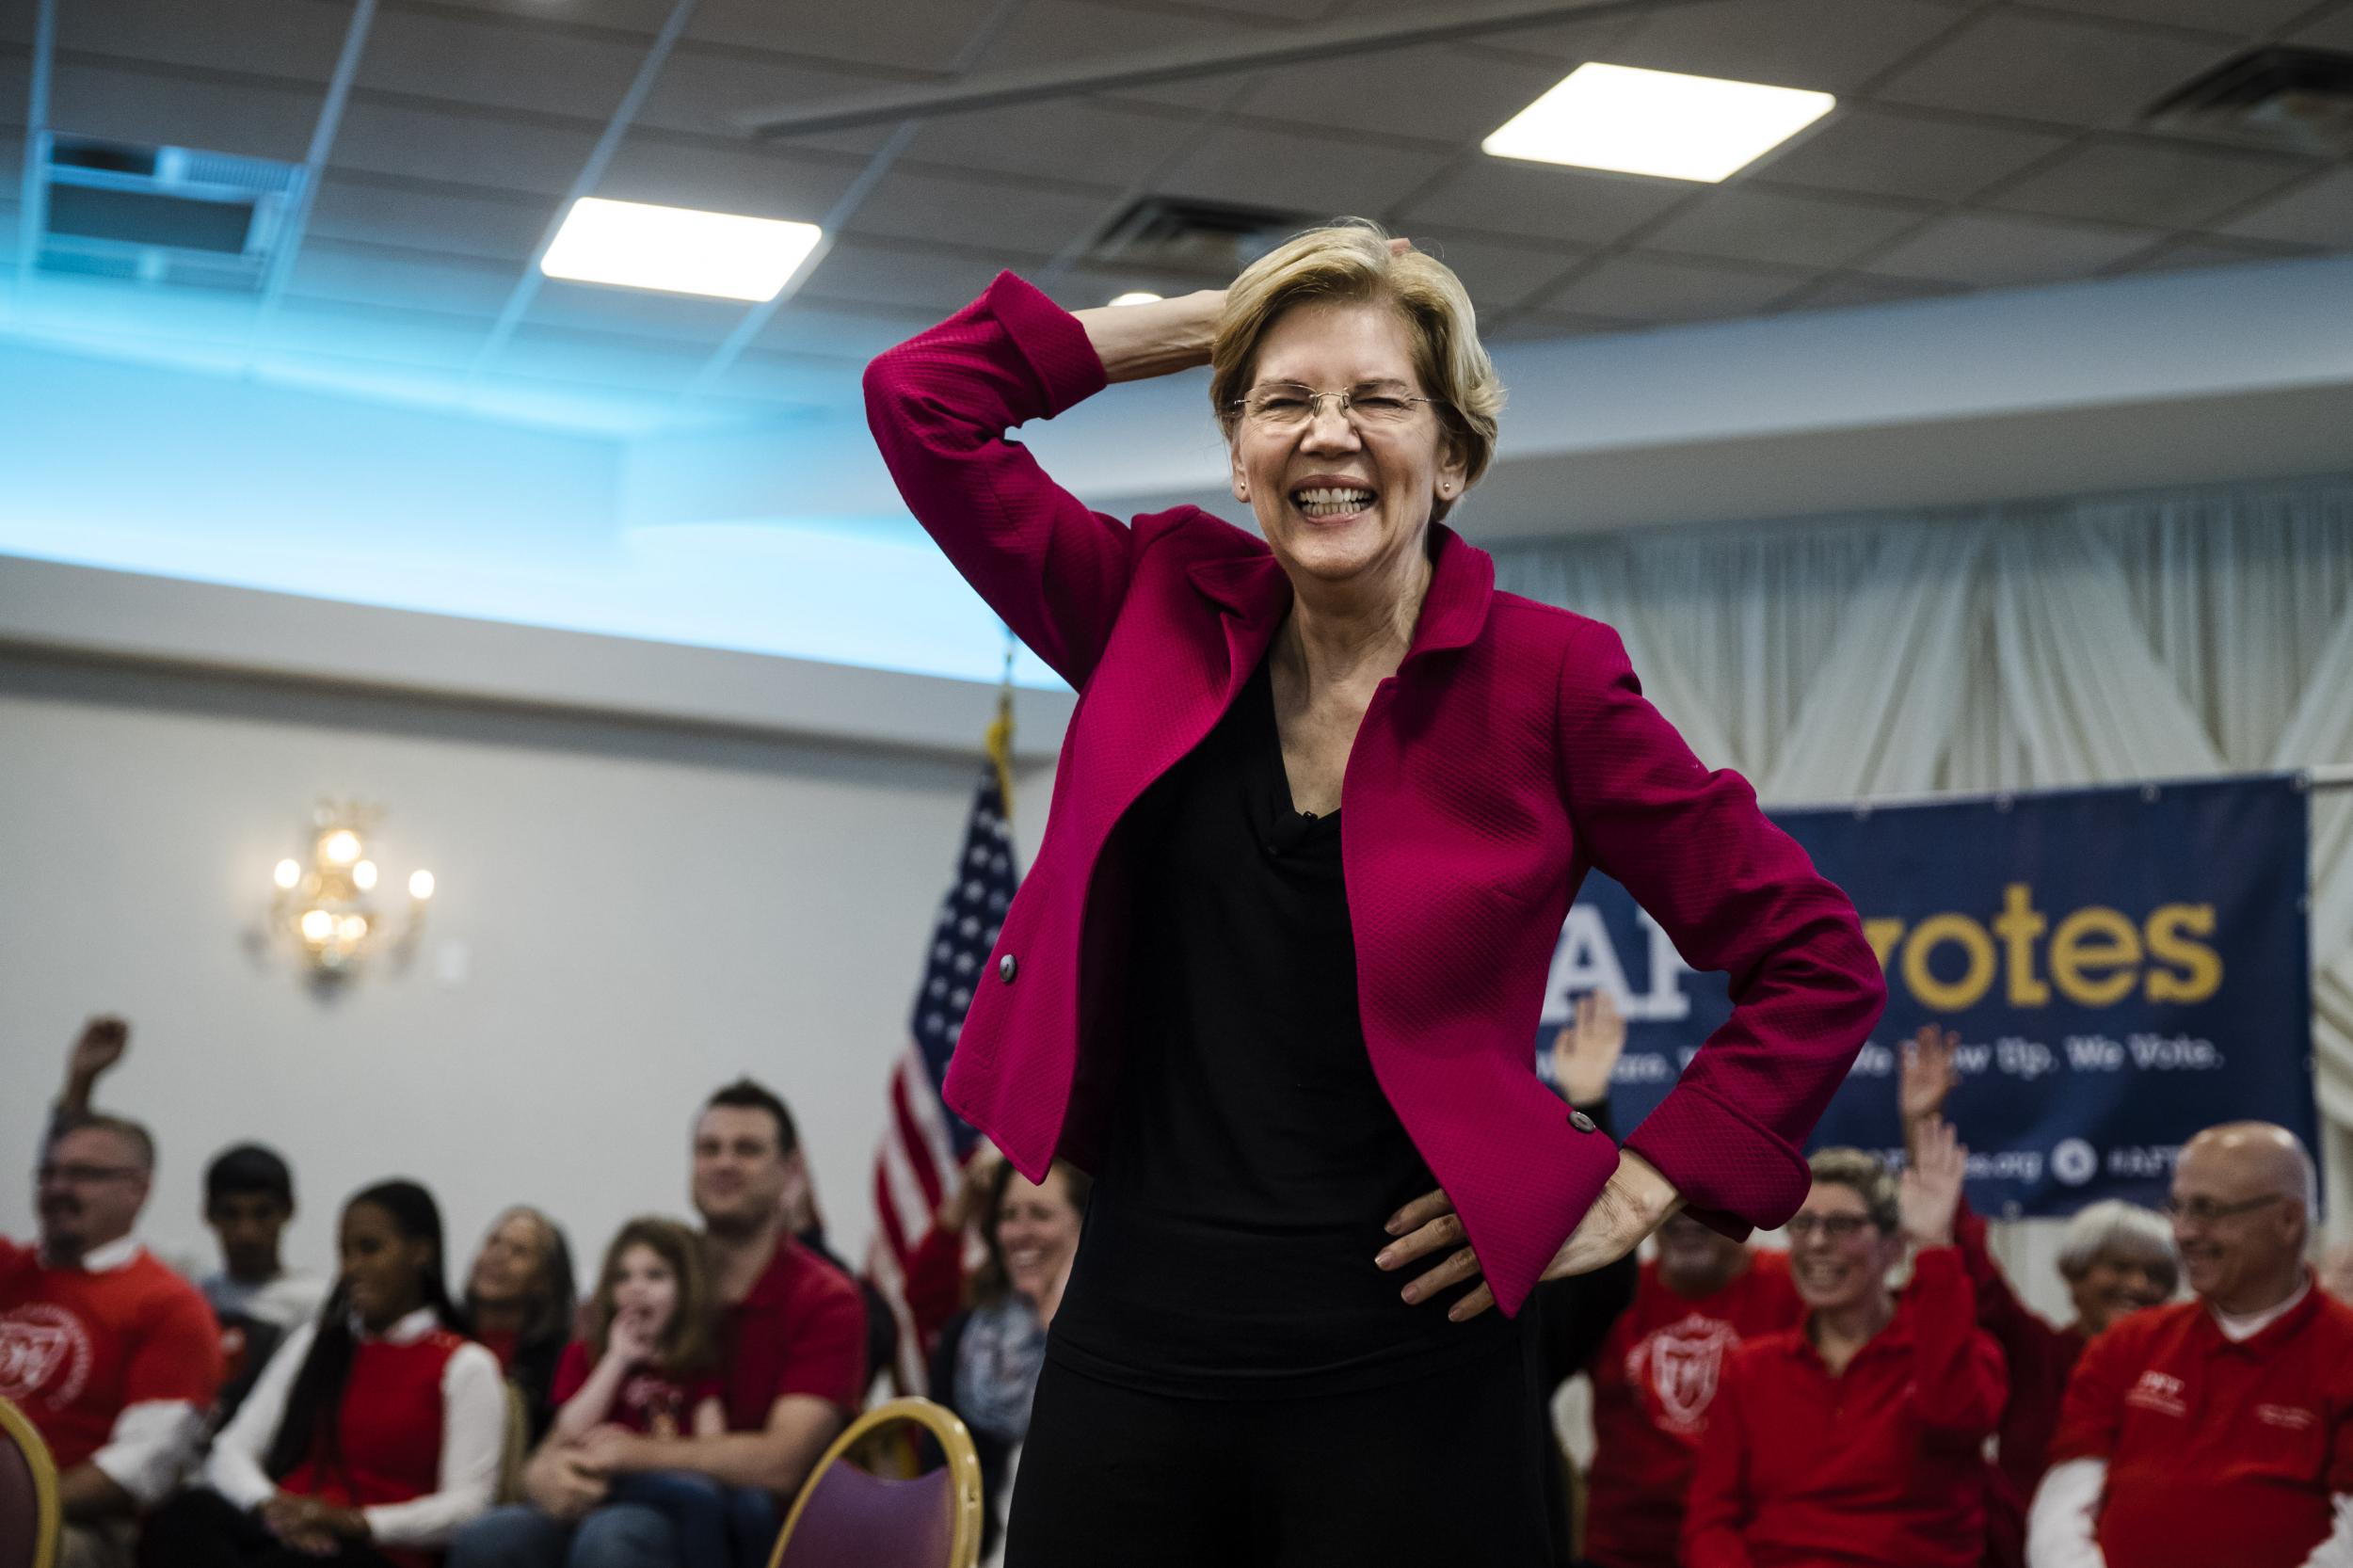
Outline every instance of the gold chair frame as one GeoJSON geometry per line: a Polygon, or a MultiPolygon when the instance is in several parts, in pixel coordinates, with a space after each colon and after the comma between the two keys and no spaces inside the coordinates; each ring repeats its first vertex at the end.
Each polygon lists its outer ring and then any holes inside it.
{"type": "Polygon", "coordinates": [[[36,1518],[32,1568],[54,1568],[58,1551],[62,1521],[56,1465],[44,1439],[17,1407],[6,1399],[0,1399],[0,1431],[24,1453],[32,1477],[35,1496],[36,1518]]]}
{"type": "Polygon", "coordinates": [[[891,1400],[862,1415],[834,1440],[812,1469],[786,1518],[769,1560],[769,1568],[781,1568],[785,1552],[804,1510],[824,1474],[849,1451],[881,1429],[903,1422],[918,1425],[932,1436],[942,1449],[951,1477],[953,1521],[948,1568],[975,1568],[979,1555],[983,1512],[980,1464],[968,1428],[952,1410],[926,1399],[907,1398],[891,1400]]]}

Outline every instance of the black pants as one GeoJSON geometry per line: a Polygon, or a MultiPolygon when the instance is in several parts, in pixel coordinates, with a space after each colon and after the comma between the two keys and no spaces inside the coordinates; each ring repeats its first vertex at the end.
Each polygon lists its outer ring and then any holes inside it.
{"type": "Polygon", "coordinates": [[[1167,1398],[1106,1384],[1048,1361],[1040,1379],[1012,1497],[1005,1568],[1353,1568],[1412,1563],[1456,1568],[1543,1568],[1552,1561],[1543,1472],[1551,1451],[1531,1365],[1517,1343],[1501,1353],[1405,1384],[1338,1396],[1246,1400],[1167,1398]]]}
{"type": "Polygon", "coordinates": [[[237,1508],[216,1493],[200,1488],[175,1495],[147,1518],[141,1532],[138,1553],[140,1568],[391,1568],[384,1556],[364,1544],[345,1543],[335,1555],[321,1557],[298,1551],[280,1542],[255,1515],[237,1508]]]}

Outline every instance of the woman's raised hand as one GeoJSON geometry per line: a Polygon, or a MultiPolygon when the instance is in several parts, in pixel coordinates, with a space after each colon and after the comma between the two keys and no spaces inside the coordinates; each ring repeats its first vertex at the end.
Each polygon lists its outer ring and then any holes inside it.
{"type": "Polygon", "coordinates": [[[1953,1245],[1955,1217],[1961,1198],[1967,1167],[1967,1153],[1950,1124],[1940,1119],[1923,1125],[1916,1137],[1906,1166],[1900,1175],[1898,1191],[1903,1232],[1917,1247],[1929,1248],[1953,1245]]]}

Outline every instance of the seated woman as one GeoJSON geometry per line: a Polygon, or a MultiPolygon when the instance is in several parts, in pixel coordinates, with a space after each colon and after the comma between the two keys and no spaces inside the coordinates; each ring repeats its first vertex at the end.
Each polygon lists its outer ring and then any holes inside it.
{"type": "Polygon", "coordinates": [[[361,1568],[430,1568],[449,1537],[488,1507],[496,1483],[506,1408],[495,1357],[463,1337],[444,1284],[441,1219],[429,1192],[409,1181],[389,1181],[363,1190],[346,1203],[340,1224],[341,1277],[318,1319],[297,1326],[279,1348],[232,1421],[217,1436],[200,1488],[180,1495],[149,1518],[139,1559],[149,1568],[284,1568],[328,1561],[361,1568]]]}
{"type": "Polygon", "coordinates": [[[946,1322],[931,1360],[930,1397],[956,1413],[971,1431],[982,1465],[984,1502],[983,1553],[994,1554],[1000,1542],[1018,1449],[1026,1435],[1049,1326],[1059,1306],[1076,1251],[1091,1182],[1084,1173],[1057,1160],[1042,1186],[1032,1183],[1000,1160],[983,1208],[981,1228],[988,1261],[973,1279],[970,1307],[946,1322]]]}
{"type": "Polygon", "coordinates": [[[1977,1568],[1982,1558],[1986,1480],[1980,1450],[2002,1408],[2006,1384],[1999,1349],[1976,1324],[1975,1298],[1951,1234],[1967,1159],[1947,1127],[1923,1132],[1916,1156],[1898,1185],[1877,1158],[1854,1149],[1828,1149],[1813,1156],[1814,1187],[1788,1228],[1794,1283],[1810,1311],[1801,1328],[1748,1342],[1725,1367],[1697,1458],[1684,1528],[1684,1568],[1977,1568]],[[1885,1282],[1909,1243],[1916,1249],[1912,1284],[1897,1301],[1885,1282]]]}
{"type": "Polygon", "coordinates": [[[519,1206],[503,1212],[489,1228],[472,1262],[464,1296],[465,1318],[472,1335],[497,1356],[504,1374],[522,1392],[532,1442],[543,1437],[554,1414],[552,1387],[557,1361],[575,1333],[576,1286],[570,1253],[564,1234],[550,1217],[536,1208],[519,1206]]]}
{"type": "MultiPolygon", "coordinates": [[[[1955,1223],[1956,1240],[1976,1294],[1978,1322],[1993,1338],[2005,1356],[2009,1390],[1997,1428],[1996,1459],[1988,1501],[1987,1568],[2024,1568],[2026,1511],[2043,1474],[2068,1383],[2087,1345],[2119,1317],[2170,1300],[2178,1287],[2179,1264],[2169,1221],[2150,1209],[2110,1198],[2079,1209],[2065,1229],[2057,1261],[2076,1316],[2070,1323],[2054,1325],[2025,1306],[1989,1250],[1986,1220],[1962,1203],[1955,1223]]],[[[1898,1080],[1899,1104],[1909,1146],[1924,1129],[1943,1123],[1943,1109],[1958,1080],[1953,1062],[1959,1035],[1930,1023],[1905,1045],[1898,1080]]]]}

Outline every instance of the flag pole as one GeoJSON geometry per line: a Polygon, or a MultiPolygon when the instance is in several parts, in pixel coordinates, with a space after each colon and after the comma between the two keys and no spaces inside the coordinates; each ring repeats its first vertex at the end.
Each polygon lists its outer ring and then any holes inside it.
{"type": "Polygon", "coordinates": [[[1012,766],[1015,728],[1013,670],[1019,643],[1008,627],[1004,634],[1004,652],[995,716],[987,729],[984,743],[987,758],[996,770],[1005,817],[1010,822],[1014,798],[1012,766]]]}

